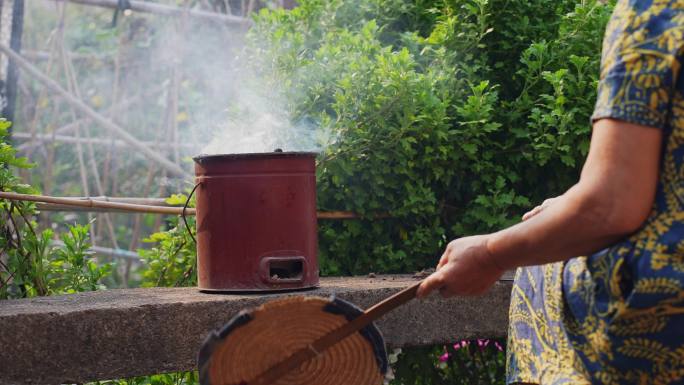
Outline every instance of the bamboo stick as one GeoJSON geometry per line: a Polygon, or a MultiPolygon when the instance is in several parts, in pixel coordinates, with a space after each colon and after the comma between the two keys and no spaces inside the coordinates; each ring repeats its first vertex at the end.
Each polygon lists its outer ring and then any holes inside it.
{"type": "MultiPolygon", "coordinates": [[[[249,27],[252,23],[250,19],[237,16],[218,13],[200,10],[187,10],[183,8],[169,5],[149,2],[136,0],[129,0],[131,11],[178,17],[186,14],[196,18],[229,24],[241,27],[249,27]]],[[[95,6],[113,9],[117,9],[119,4],[118,0],[54,0],[57,1],[68,1],[74,3],[85,5],[95,6]]]]}
{"type": "MultiPolygon", "coordinates": [[[[111,60],[111,56],[104,54],[88,54],[73,52],[69,52],[68,55],[72,58],[78,60],[111,60]]],[[[46,51],[34,50],[22,50],[22,55],[26,58],[31,60],[38,61],[48,60],[50,56],[50,53],[46,51]]]]}
{"type": "MultiPolygon", "coordinates": [[[[26,201],[47,203],[68,206],[109,209],[113,209],[130,212],[163,214],[174,215],[178,215],[182,214],[182,208],[144,205],[103,201],[94,200],[90,198],[75,199],[73,198],[63,198],[7,192],[0,192],[0,198],[11,200],[17,200],[26,201]]],[[[195,209],[187,209],[185,215],[195,215],[195,209]]]]}
{"type": "MultiPolygon", "coordinates": [[[[159,86],[141,95],[137,95],[127,99],[118,104],[109,107],[106,113],[111,114],[125,109],[136,103],[143,97],[149,97],[163,90],[164,86],[159,86]]],[[[75,130],[78,125],[84,123],[89,122],[90,118],[83,118],[72,122],[58,128],[48,135],[50,137],[57,135],[69,133],[75,130]]],[[[31,142],[27,142],[16,147],[17,152],[23,152],[29,150],[37,145],[31,142]]],[[[22,138],[17,134],[24,134],[22,133],[13,132],[13,138],[22,138]]],[[[148,142],[142,142],[148,145],[151,144],[148,142]]],[[[30,133],[32,136],[34,133],[30,133]]]]}
{"type": "MultiPolygon", "coordinates": [[[[142,225],[142,218],[140,215],[136,215],[133,223],[131,240],[129,246],[129,250],[134,250],[138,247],[139,237],[141,231],[142,225]]],[[[151,189],[152,183],[152,179],[156,171],[157,166],[153,164],[148,168],[147,173],[146,182],[144,186],[144,195],[149,195],[151,189]]],[[[161,201],[161,204],[166,204],[165,200],[161,198],[153,198],[161,201]]],[[[157,231],[157,229],[152,229],[153,231],[157,231]]]]}
{"type": "MultiPolygon", "coordinates": [[[[162,201],[158,198],[123,198],[101,197],[90,197],[68,198],[23,194],[8,192],[0,192],[0,198],[5,199],[27,201],[43,203],[37,207],[44,210],[65,211],[73,210],[78,211],[82,210],[84,211],[101,210],[104,212],[113,211],[176,215],[182,215],[183,211],[183,207],[162,206],[162,201]]],[[[348,211],[317,211],[317,218],[324,220],[340,220],[357,219],[362,218],[359,214],[348,211]]],[[[384,219],[391,218],[390,213],[378,213],[368,217],[376,219],[384,219]]],[[[192,216],[196,214],[196,209],[192,208],[187,208],[185,215],[192,216]]]]}
{"type": "MultiPolygon", "coordinates": [[[[74,69],[72,60],[67,55],[64,45],[64,37],[61,33],[61,50],[65,73],[70,93],[75,95],[79,100],[83,100],[79,83],[74,69]]],[[[98,169],[97,161],[92,143],[87,143],[86,147],[90,165],[96,190],[101,195],[105,195],[102,178],[98,169]]],[[[105,224],[107,229],[111,244],[115,249],[119,249],[118,242],[112,219],[108,212],[103,214],[105,224]]],[[[90,130],[85,124],[82,128],[86,139],[90,139],[90,130]]],[[[76,113],[72,107],[72,119],[76,121],[76,113]]],[[[80,138],[80,131],[77,127],[77,134],[80,138]]],[[[179,162],[174,163],[178,164],[179,162]]]]}
{"type": "MultiPolygon", "coordinates": [[[[79,165],[79,173],[83,190],[83,194],[90,196],[90,192],[87,168],[85,162],[83,147],[80,142],[76,142],[76,152],[79,165]]],[[[57,47],[59,41],[59,51],[62,58],[63,68],[68,79],[68,73],[67,68],[64,64],[66,60],[65,56],[64,37],[65,24],[66,4],[62,4],[60,8],[60,20],[58,26],[58,33],[59,39],[55,39],[54,43],[57,47]]],[[[94,221],[91,213],[88,213],[88,222],[92,224],[89,227],[91,242],[95,246],[99,241],[98,233],[101,228],[98,221],[94,221]]],[[[81,125],[77,124],[74,129],[77,137],[81,138],[81,125]]],[[[76,113],[73,107],[69,109],[73,120],[76,120],[76,113]]],[[[49,146],[51,153],[54,154],[55,146],[49,146]]],[[[53,163],[51,160],[47,167],[52,167],[53,163]]],[[[71,83],[69,80],[68,84],[71,88],[71,83]]]]}
{"type": "MultiPolygon", "coordinates": [[[[39,211],[46,212],[77,212],[100,213],[126,213],[130,211],[112,208],[90,207],[73,206],[69,205],[36,202],[36,207],[39,211]]],[[[172,206],[160,206],[150,205],[156,207],[174,207],[172,206]]]]}
{"type": "MultiPolygon", "coordinates": [[[[88,249],[97,255],[109,257],[114,258],[118,258],[127,260],[133,262],[140,262],[143,258],[135,252],[127,250],[121,249],[116,249],[96,246],[92,246],[88,249]]],[[[51,244],[59,247],[63,247],[64,243],[59,240],[53,240],[51,244]]]]}
{"type": "Polygon", "coordinates": [[[161,165],[173,175],[185,178],[190,179],[192,176],[176,164],[163,157],[142,143],[124,129],[110,120],[104,117],[82,101],[61,87],[57,82],[45,75],[33,65],[10,48],[4,45],[0,44],[0,52],[4,53],[20,67],[47,87],[58,93],[83,114],[91,118],[105,128],[113,132],[123,140],[137,150],[150,159],[155,161],[161,165]]]}
{"type": "Polygon", "coordinates": [[[166,199],[162,198],[151,198],[129,197],[122,197],[100,196],[89,196],[87,197],[62,197],[67,199],[84,200],[89,199],[95,201],[104,202],[121,203],[139,205],[151,206],[170,207],[174,207],[166,204],[166,199]]]}
{"type": "MultiPolygon", "coordinates": [[[[116,169],[114,160],[115,156],[114,145],[107,146],[104,163],[103,184],[105,189],[110,189],[109,193],[115,193],[116,169]]],[[[121,34],[118,39],[116,53],[114,60],[114,75],[111,99],[113,104],[117,104],[120,98],[120,92],[122,48],[122,44],[124,41],[124,34],[121,34]]],[[[122,285],[125,289],[129,287],[130,274],[132,265],[132,260],[126,260],[123,267],[122,285]]],[[[134,231],[131,237],[137,240],[140,237],[139,232],[134,231]]],[[[110,131],[109,136],[110,142],[114,142],[115,138],[110,131]]],[[[106,116],[113,120],[115,115],[111,113],[106,116]]],[[[135,219],[140,221],[140,215],[136,215],[135,219]]],[[[128,250],[134,251],[133,247],[128,250]]],[[[174,163],[179,164],[180,160],[174,163]]],[[[71,60],[72,65],[73,67],[73,60],[71,60]]],[[[148,196],[148,193],[143,194],[148,196]]]]}
{"type": "MultiPolygon", "coordinates": [[[[107,139],[92,138],[87,138],[65,135],[38,134],[32,135],[31,133],[15,132],[11,135],[13,139],[26,140],[28,141],[33,140],[43,142],[57,142],[77,144],[89,144],[119,147],[130,147],[124,141],[107,139]]],[[[191,150],[195,149],[194,145],[187,143],[157,142],[144,141],[140,141],[151,148],[162,149],[175,148],[191,150]]],[[[17,151],[24,149],[26,147],[18,146],[17,151]]]]}
{"type": "MultiPolygon", "coordinates": [[[[53,62],[59,61],[60,53],[64,52],[64,34],[66,7],[62,6],[58,9],[59,17],[59,21],[52,33],[58,37],[50,39],[49,52],[48,69],[45,75],[50,76],[53,62]]],[[[42,148],[45,158],[45,166],[43,178],[44,181],[42,190],[48,194],[52,194],[53,182],[53,170],[55,162],[56,149],[54,145],[46,145],[43,142],[42,148]]],[[[75,147],[79,162],[79,174],[83,189],[83,193],[87,196],[91,195],[89,190],[87,174],[84,161],[83,154],[80,144],[75,147]]],[[[92,214],[88,212],[87,217],[88,221],[91,225],[89,229],[92,244],[95,245],[99,240],[95,237],[98,224],[94,224],[92,214]]],[[[47,213],[42,213],[40,223],[44,226],[48,226],[50,222],[47,213]]],[[[36,118],[30,131],[32,135],[41,135],[36,133],[36,126],[38,113],[41,109],[36,107],[36,118]]],[[[57,101],[51,104],[53,109],[52,114],[56,115],[61,107],[57,101]]],[[[41,90],[41,98],[45,98],[48,94],[50,88],[44,87],[41,90]]],[[[31,156],[32,150],[27,155],[31,156]]],[[[57,70],[57,76],[60,70],[57,70]]],[[[73,108],[71,111],[73,117],[73,108]]]]}
{"type": "MultiPolygon", "coordinates": [[[[184,40],[179,37],[187,33],[187,15],[176,20],[173,39],[175,48],[172,60],[170,79],[170,105],[168,106],[171,116],[169,121],[171,125],[171,141],[175,144],[179,144],[179,130],[177,117],[179,109],[179,90],[181,79],[181,70],[179,65],[185,48],[184,40]]],[[[173,159],[176,163],[180,163],[180,154],[178,146],[171,147],[173,159]]]]}
{"type": "MultiPolygon", "coordinates": [[[[29,131],[32,135],[36,135],[38,120],[43,109],[37,107],[38,101],[42,100],[46,98],[48,90],[46,88],[42,88],[39,93],[37,98],[34,102],[36,106],[34,109],[33,115],[29,127],[29,131]]],[[[56,39],[50,39],[49,46],[49,59],[47,63],[46,74],[48,75],[52,72],[52,68],[54,63],[54,55],[57,48],[56,39]]],[[[31,158],[34,150],[32,147],[28,153],[28,157],[31,158]]],[[[28,182],[30,183],[33,181],[29,178],[28,182]]],[[[60,20],[62,16],[60,13],[60,20]]]]}
{"type": "Polygon", "coordinates": [[[339,220],[344,219],[356,219],[361,217],[356,213],[348,211],[320,211],[316,214],[318,219],[335,219],[339,220]]]}
{"type": "Polygon", "coordinates": [[[140,262],[142,259],[139,254],[128,250],[120,249],[115,249],[96,246],[92,246],[90,249],[95,253],[101,255],[114,258],[119,258],[124,259],[129,262],[140,262]]]}

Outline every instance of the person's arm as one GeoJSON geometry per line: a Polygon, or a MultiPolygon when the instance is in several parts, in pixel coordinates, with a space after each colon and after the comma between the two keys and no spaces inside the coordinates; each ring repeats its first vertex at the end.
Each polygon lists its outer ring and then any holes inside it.
{"type": "Polygon", "coordinates": [[[558,261],[597,251],[635,231],[642,225],[652,208],[656,189],[662,139],[662,131],[656,128],[641,126],[611,119],[603,119],[595,123],[590,151],[582,172],[580,181],[555,202],[537,215],[522,223],[492,235],[488,242],[488,248],[491,260],[500,267],[506,269],[523,265],[535,265],[558,261]]]}
{"type": "Polygon", "coordinates": [[[523,222],[494,234],[462,238],[452,241],[447,248],[438,265],[438,270],[424,281],[419,290],[419,297],[427,295],[431,291],[439,288],[443,295],[482,294],[502,275],[503,271],[519,266],[545,264],[597,251],[635,231],[642,225],[652,208],[657,184],[662,138],[662,130],[611,119],[603,119],[595,122],[590,150],[581,175],[580,181],[552,204],[523,222]]]}

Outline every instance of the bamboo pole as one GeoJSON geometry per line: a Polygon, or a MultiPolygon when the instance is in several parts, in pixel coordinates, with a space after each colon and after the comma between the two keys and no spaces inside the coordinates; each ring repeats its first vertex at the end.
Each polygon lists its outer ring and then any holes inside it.
{"type": "MultiPolygon", "coordinates": [[[[134,221],[132,234],[131,241],[129,245],[129,250],[134,250],[138,245],[139,239],[138,241],[139,236],[142,226],[142,220],[141,215],[136,215],[134,221]]],[[[157,164],[150,164],[147,170],[147,173],[144,190],[144,196],[148,196],[150,194],[151,188],[153,184],[153,179],[158,170],[157,164]]],[[[159,124],[157,131],[156,140],[160,141],[163,137],[162,136],[162,129],[164,126],[164,121],[162,120],[159,124]]],[[[153,233],[154,232],[158,231],[158,225],[156,220],[152,229],[153,233]]],[[[162,199],[161,197],[156,199],[162,199]]]]}
{"type": "MultiPolygon", "coordinates": [[[[32,103],[35,105],[32,118],[29,127],[29,131],[32,135],[36,135],[38,120],[43,109],[38,108],[39,101],[45,99],[47,96],[48,89],[44,88],[39,91],[37,99],[32,103]]],[[[49,50],[49,58],[47,64],[46,73],[49,75],[52,71],[52,67],[54,63],[54,58],[55,52],[57,48],[56,39],[51,39],[48,46],[49,50]]],[[[30,159],[32,156],[34,149],[32,148],[27,154],[30,159]]],[[[32,181],[30,177],[28,178],[28,182],[30,185],[32,181]]],[[[60,20],[62,16],[60,13],[60,20]]],[[[46,156],[47,159],[47,153],[46,156]]]]}
{"type": "MultiPolygon", "coordinates": [[[[79,173],[83,190],[83,194],[90,196],[90,192],[87,169],[84,154],[83,147],[79,141],[76,145],[76,152],[79,165],[79,173]]],[[[66,4],[62,4],[60,8],[60,20],[57,28],[59,39],[54,39],[54,44],[60,48],[57,50],[62,58],[63,65],[65,61],[64,33],[65,27],[66,4]]],[[[101,240],[97,236],[99,228],[100,230],[99,222],[95,222],[91,213],[88,213],[88,222],[92,224],[89,227],[90,239],[94,246],[101,240]]],[[[75,125],[75,134],[79,137],[81,136],[80,131],[82,125],[75,125]]],[[[69,109],[73,120],[76,120],[76,113],[73,107],[69,109]]],[[[52,154],[55,152],[55,145],[49,147],[52,154]]],[[[53,167],[53,162],[49,161],[47,167],[49,168],[53,167]]],[[[66,71],[66,66],[63,66],[63,68],[68,79],[68,71],[66,71]]],[[[72,84],[68,81],[69,86],[72,84]]],[[[52,180],[51,176],[48,180],[52,180]]]]}
{"type": "MultiPolygon", "coordinates": [[[[77,144],[79,143],[118,147],[130,147],[124,141],[118,140],[104,139],[89,137],[91,138],[86,138],[67,135],[35,134],[16,132],[12,134],[12,138],[16,140],[16,139],[29,141],[33,140],[41,142],[57,142],[77,144]]],[[[151,148],[162,149],[175,148],[191,150],[196,148],[192,144],[186,143],[158,142],[142,141],[140,142],[151,148]]],[[[16,151],[22,150],[27,147],[18,146],[16,151]]]]}
{"type": "MultiPolygon", "coordinates": [[[[23,194],[8,192],[0,192],[0,198],[4,199],[36,202],[43,203],[40,207],[45,210],[71,210],[71,207],[79,208],[87,210],[113,210],[127,212],[178,215],[182,215],[183,211],[183,207],[178,207],[160,206],[161,202],[156,198],[127,198],[93,197],[69,198],[23,194]]],[[[317,218],[324,220],[338,220],[357,219],[362,218],[359,214],[347,211],[317,211],[317,218]]],[[[378,219],[384,219],[391,218],[390,213],[379,213],[369,216],[369,218],[378,219]]],[[[188,208],[185,214],[191,216],[196,214],[195,208],[188,208]]]]}
{"type": "Polygon", "coordinates": [[[107,257],[124,259],[128,262],[140,262],[142,259],[139,254],[136,253],[129,250],[108,248],[96,246],[91,246],[90,250],[99,255],[107,256],[107,257]]]}
{"type": "MultiPolygon", "coordinates": [[[[171,127],[171,141],[177,145],[179,142],[178,114],[179,110],[179,91],[181,79],[181,74],[180,63],[182,55],[184,55],[185,45],[184,40],[179,37],[187,33],[187,15],[176,20],[173,39],[175,48],[172,60],[170,79],[170,103],[169,108],[171,116],[170,121],[171,127]]],[[[178,146],[173,146],[170,151],[173,155],[172,159],[178,163],[180,160],[180,154],[178,146]]],[[[187,4],[184,4],[184,8],[187,9],[187,4]]]]}
{"type": "MultiPolygon", "coordinates": [[[[141,231],[142,225],[142,215],[136,215],[134,221],[132,228],[132,233],[131,240],[129,244],[129,250],[134,250],[138,247],[139,237],[141,231]]],[[[144,188],[144,196],[149,195],[151,189],[152,183],[152,179],[156,171],[157,166],[153,164],[148,168],[147,173],[146,182],[144,188]]],[[[162,204],[166,204],[165,200],[161,198],[152,198],[159,200],[162,204]]],[[[157,229],[153,229],[153,231],[157,231],[157,229]]]]}
{"type": "Polygon", "coordinates": [[[121,203],[139,205],[149,206],[174,207],[166,203],[166,199],[162,198],[151,198],[129,197],[96,196],[89,196],[87,197],[61,197],[67,199],[84,200],[89,199],[95,201],[102,202],[121,203]]]}
{"type": "MultiPolygon", "coordinates": [[[[73,199],[75,198],[64,198],[6,192],[0,192],[0,198],[11,200],[17,200],[26,201],[47,203],[68,206],[95,208],[112,209],[130,212],[163,214],[174,215],[178,215],[182,214],[183,209],[178,207],[169,207],[155,206],[105,201],[100,201],[89,198],[73,199]]],[[[186,215],[195,215],[195,209],[186,209],[186,215]]]]}
{"type": "MultiPolygon", "coordinates": [[[[74,69],[72,60],[67,56],[64,44],[63,33],[60,42],[65,73],[70,93],[74,94],[78,99],[82,100],[82,96],[79,83],[74,69]]],[[[102,178],[98,169],[97,161],[92,143],[87,143],[86,147],[90,165],[96,190],[101,195],[105,194],[102,178]]],[[[111,243],[115,249],[119,249],[118,242],[112,219],[108,212],[103,214],[105,223],[111,243]]],[[[85,124],[82,128],[86,139],[90,139],[90,130],[85,124]]],[[[72,108],[72,117],[76,121],[76,113],[72,108]]],[[[77,127],[77,134],[80,138],[80,131],[77,127]]]]}
{"type": "MultiPolygon", "coordinates": [[[[118,258],[127,260],[133,262],[141,262],[142,258],[139,254],[128,250],[120,249],[116,249],[96,246],[92,246],[88,249],[97,255],[104,256],[112,258],[118,258]]],[[[64,243],[59,240],[53,240],[51,244],[59,247],[63,247],[64,243]]]]}
{"type": "MultiPolygon", "coordinates": [[[[100,213],[128,213],[129,211],[125,210],[109,208],[93,207],[86,207],[74,206],[59,204],[46,203],[36,202],[36,207],[39,211],[48,212],[77,212],[100,213]]],[[[148,205],[155,207],[172,207],[174,206],[148,205]]],[[[132,214],[143,214],[145,213],[136,212],[132,214]]]]}
{"type": "MultiPolygon", "coordinates": [[[[138,102],[143,97],[149,97],[164,90],[164,86],[154,88],[150,91],[144,93],[127,99],[118,104],[112,106],[107,110],[106,114],[113,114],[129,107],[133,104],[138,102]]],[[[72,132],[80,124],[91,121],[89,118],[81,118],[81,119],[71,122],[54,130],[48,137],[58,136],[72,132]]],[[[28,142],[15,147],[18,152],[22,152],[27,151],[36,146],[36,143],[28,142]]],[[[25,138],[22,136],[27,134],[13,132],[13,138],[25,138]]],[[[149,146],[150,142],[142,142],[149,146]]],[[[31,133],[32,136],[35,133],[31,133]]]]}
{"type": "Polygon", "coordinates": [[[62,88],[57,82],[43,74],[43,73],[10,48],[4,45],[0,44],[0,52],[4,53],[20,67],[47,87],[58,93],[83,114],[91,118],[105,128],[113,132],[123,140],[148,158],[157,162],[173,175],[189,179],[193,177],[185,171],[178,165],[161,156],[138,140],[121,127],[110,120],[104,117],[90,107],[81,100],[62,88]]]}
{"type": "MultiPolygon", "coordinates": [[[[240,27],[248,27],[252,25],[252,21],[248,18],[200,10],[187,10],[183,8],[169,5],[136,0],[129,0],[131,11],[178,17],[186,14],[191,17],[213,21],[233,25],[240,27]]],[[[62,2],[65,1],[85,5],[96,6],[105,8],[116,9],[119,7],[119,0],[54,0],[62,2]]]]}
{"type": "MultiPolygon", "coordinates": [[[[22,50],[21,52],[24,57],[30,60],[36,61],[40,61],[49,60],[50,53],[46,51],[34,50],[22,50]]],[[[73,52],[69,52],[70,58],[78,60],[111,60],[111,57],[105,54],[88,54],[73,52]]]]}
{"type": "MultiPolygon", "coordinates": [[[[115,189],[116,185],[117,168],[115,163],[114,145],[109,145],[106,149],[105,158],[103,164],[103,169],[102,182],[105,192],[108,188],[109,193],[116,193],[115,189]]],[[[114,57],[114,75],[111,96],[112,104],[117,104],[120,98],[120,91],[122,48],[122,44],[125,34],[121,34],[117,40],[117,45],[116,54],[114,57]]],[[[130,272],[132,265],[132,260],[126,260],[123,267],[123,272],[121,282],[121,286],[125,288],[129,287],[130,272]]],[[[109,131],[108,136],[111,144],[116,140],[113,134],[109,131]]],[[[110,119],[114,119],[115,115],[111,113],[105,115],[110,119]]],[[[131,236],[138,238],[139,234],[135,233],[131,236]]],[[[140,219],[140,215],[135,215],[136,219],[140,219]]],[[[73,67],[74,60],[70,60],[72,67],[73,67]]],[[[126,218],[127,222],[132,218],[126,218]]],[[[177,161],[174,163],[178,164],[181,162],[177,161]]],[[[129,250],[134,251],[131,247],[129,250]]],[[[130,115],[126,114],[126,118],[130,115]]],[[[92,149],[92,144],[89,145],[92,149]]]]}

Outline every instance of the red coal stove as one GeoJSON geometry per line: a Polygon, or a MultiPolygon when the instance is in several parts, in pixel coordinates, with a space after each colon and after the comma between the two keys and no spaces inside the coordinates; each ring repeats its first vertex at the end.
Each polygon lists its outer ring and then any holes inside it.
{"type": "Polygon", "coordinates": [[[195,156],[196,192],[197,250],[198,282],[201,291],[275,291],[310,288],[318,286],[316,194],[315,167],[315,153],[289,152],[195,156]]]}

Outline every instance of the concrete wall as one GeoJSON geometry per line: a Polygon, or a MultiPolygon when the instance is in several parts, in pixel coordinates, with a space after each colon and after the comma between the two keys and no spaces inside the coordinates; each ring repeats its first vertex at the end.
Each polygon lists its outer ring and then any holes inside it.
{"type": "MultiPolygon", "coordinates": [[[[283,295],[313,295],[326,297],[334,294],[365,308],[417,281],[409,276],[380,276],[373,278],[323,278],[320,289],[298,293],[259,295],[202,294],[193,288],[163,288],[114,290],[20,300],[0,301],[0,384],[43,384],[74,383],[192,369],[196,367],[196,355],[201,343],[210,331],[221,326],[239,311],[283,295]]],[[[465,338],[500,337],[506,335],[508,306],[511,280],[502,280],[485,296],[473,298],[457,298],[446,300],[436,295],[421,301],[414,300],[390,313],[379,321],[378,325],[390,347],[410,346],[451,342],[465,338]]]]}

